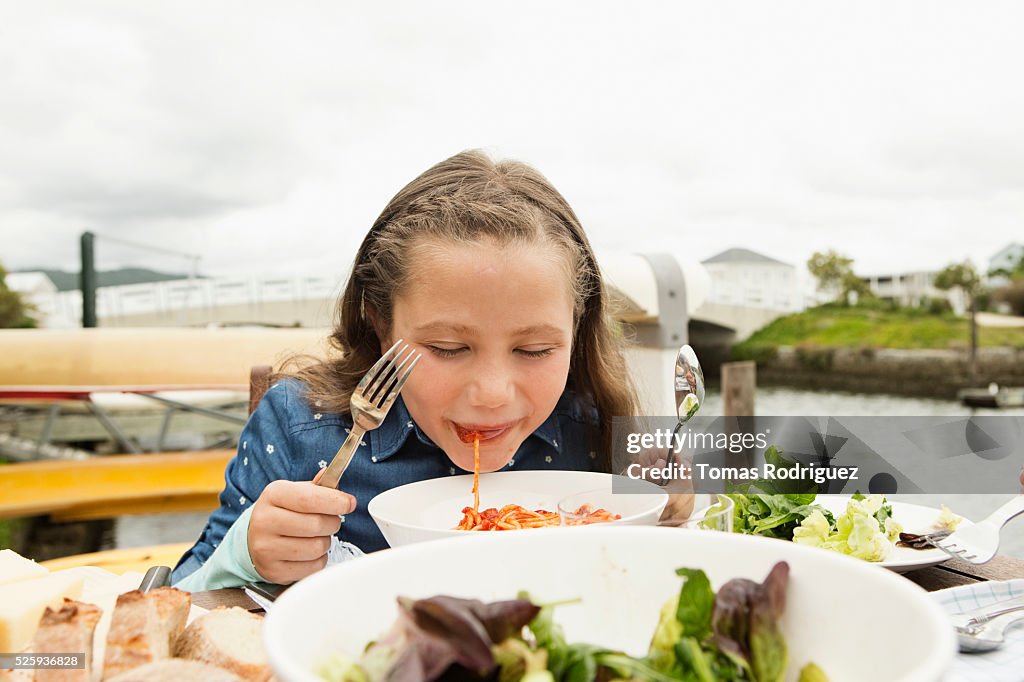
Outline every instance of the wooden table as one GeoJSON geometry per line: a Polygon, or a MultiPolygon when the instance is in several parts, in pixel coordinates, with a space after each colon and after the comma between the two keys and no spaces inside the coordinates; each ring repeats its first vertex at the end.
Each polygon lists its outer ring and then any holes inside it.
{"type": "Polygon", "coordinates": [[[997,556],[985,564],[976,565],[958,560],[951,560],[940,565],[909,572],[904,576],[927,590],[931,591],[991,580],[1007,580],[1024,578],[1024,560],[1016,559],[1004,556],[997,556]]]}
{"type": "MultiPolygon", "coordinates": [[[[941,565],[920,569],[904,574],[906,578],[930,591],[991,580],[1024,579],[1024,560],[1016,559],[1003,556],[997,556],[985,565],[975,565],[957,560],[951,560],[941,565]]],[[[214,608],[220,606],[238,606],[247,610],[263,612],[261,608],[247,596],[242,589],[236,588],[223,589],[193,593],[192,598],[193,603],[204,608],[214,608]]]]}

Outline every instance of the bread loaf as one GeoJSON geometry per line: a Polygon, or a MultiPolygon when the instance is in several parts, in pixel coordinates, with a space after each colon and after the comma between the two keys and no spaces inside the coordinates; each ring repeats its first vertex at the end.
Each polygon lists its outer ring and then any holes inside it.
{"type": "Polygon", "coordinates": [[[262,642],[261,631],[263,618],[238,607],[225,608],[221,607],[209,612],[193,621],[178,640],[174,655],[184,658],[207,662],[230,671],[245,680],[253,682],[264,682],[270,679],[272,674],[262,642]]]}
{"type": "Polygon", "coordinates": [[[46,608],[33,639],[32,652],[39,655],[54,654],[84,653],[84,667],[76,669],[37,669],[34,673],[34,682],[89,682],[91,678],[93,642],[94,631],[103,611],[95,605],[65,599],[61,609],[46,608]]]}
{"type": "Polygon", "coordinates": [[[221,668],[200,662],[175,658],[170,658],[164,660],[143,665],[109,679],[109,682],[243,682],[241,678],[221,668]]]}
{"type": "Polygon", "coordinates": [[[140,666],[167,658],[171,655],[176,640],[184,628],[191,602],[190,593],[173,588],[163,587],[144,593],[138,590],[124,593],[118,597],[107,638],[104,660],[103,679],[108,679],[140,666]]]}

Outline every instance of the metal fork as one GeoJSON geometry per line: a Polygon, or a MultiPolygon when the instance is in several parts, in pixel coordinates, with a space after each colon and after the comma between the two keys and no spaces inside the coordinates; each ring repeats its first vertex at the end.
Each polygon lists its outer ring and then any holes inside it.
{"type": "Polygon", "coordinates": [[[953,557],[974,564],[982,564],[992,559],[998,550],[1000,530],[1009,520],[1024,512],[1024,495],[1015,495],[1013,499],[1003,505],[982,521],[955,532],[943,538],[930,539],[929,543],[941,549],[953,557]]]}
{"type": "Polygon", "coordinates": [[[399,339],[370,369],[355,388],[350,401],[353,424],[348,436],[318,480],[318,485],[332,488],[336,488],[366,432],[379,427],[422,356],[399,339]]]}

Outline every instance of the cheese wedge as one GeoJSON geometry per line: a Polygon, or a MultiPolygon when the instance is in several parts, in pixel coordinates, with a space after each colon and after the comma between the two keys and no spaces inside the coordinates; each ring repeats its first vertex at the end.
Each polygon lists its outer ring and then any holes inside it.
{"type": "Polygon", "coordinates": [[[47,569],[9,549],[2,549],[0,553],[0,585],[27,579],[40,577],[48,573],[47,569]]]}
{"type": "Polygon", "coordinates": [[[64,598],[77,599],[81,594],[84,579],[71,575],[66,575],[60,571],[40,577],[16,582],[0,586],[0,652],[20,652],[30,644],[40,622],[41,617],[46,608],[60,609],[64,598]]]}

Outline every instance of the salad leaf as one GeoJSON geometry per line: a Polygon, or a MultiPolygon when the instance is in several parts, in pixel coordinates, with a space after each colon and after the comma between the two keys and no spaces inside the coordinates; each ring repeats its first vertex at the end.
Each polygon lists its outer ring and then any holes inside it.
{"type": "Polygon", "coordinates": [[[740,665],[747,666],[750,657],[749,642],[749,607],[758,583],[747,579],[734,579],[722,586],[717,592],[712,622],[712,627],[718,647],[740,665]]]}
{"type": "Polygon", "coordinates": [[[959,525],[963,518],[954,513],[944,504],[942,503],[940,513],[933,525],[936,529],[952,531],[959,525]]]}
{"type": "Polygon", "coordinates": [[[717,682],[712,667],[713,656],[705,652],[694,637],[683,637],[678,643],[676,648],[679,658],[695,675],[695,679],[701,682],[717,682]]]}
{"type": "Polygon", "coordinates": [[[678,609],[678,599],[670,599],[661,607],[658,623],[649,646],[648,659],[651,665],[660,672],[671,673],[679,667],[675,647],[676,643],[683,637],[683,625],[676,616],[678,609]]]}
{"type": "Polygon", "coordinates": [[[533,649],[524,641],[517,637],[510,637],[492,649],[499,668],[498,682],[554,682],[554,677],[547,668],[547,649],[533,649]]]}
{"type": "Polygon", "coordinates": [[[856,494],[850,500],[844,513],[835,518],[834,524],[830,524],[820,511],[816,510],[794,531],[793,542],[827,549],[870,561],[883,561],[894,546],[892,542],[903,528],[891,518],[891,507],[882,495],[861,496],[856,494]]]}
{"type": "MultiPolygon", "coordinates": [[[[787,540],[792,539],[793,531],[816,509],[822,509],[812,504],[815,495],[773,495],[755,493],[751,494],[728,494],[734,505],[733,531],[747,534],[755,534],[787,540]]],[[[721,505],[715,505],[711,511],[718,509],[721,505]]]]}
{"type": "MultiPolygon", "coordinates": [[[[774,478],[756,480],[734,485],[727,485],[727,492],[742,494],[753,492],[772,495],[785,495],[801,497],[805,498],[802,504],[808,504],[813,502],[814,496],[822,490],[812,480],[797,478],[786,478],[779,476],[774,478]]],[[[777,471],[783,469],[795,469],[800,465],[797,461],[786,457],[781,449],[773,445],[766,449],[764,455],[765,463],[774,465],[777,471]]]]}
{"type": "Polygon", "coordinates": [[[641,680],[645,682],[677,682],[681,680],[696,679],[691,677],[684,677],[680,671],[668,674],[653,667],[650,662],[643,659],[637,659],[623,654],[611,652],[605,652],[600,657],[601,665],[617,677],[615,679],[641,680]]]}
{"type": "Polygon", "coordinates": [[[788,582],[789,568],[785,562],[778,562],[762,584],[746,579],[730,580],[720,588],[716,596],[712,625],[717,646],[743,671],[749,671],[750,678],[756,682],[776,682],[783,679],[788,656],[785,640],[777,624],[785,606],[785,593],[788,582]]]}
{"type": "Polygon", "coordinates": [[[402,609],[411,615],[413,621],[420,631],[446,641],[450,644],[449,658],[465,667],[482,675],[493,669],[496,664],[490,647],[492,643],[486,629],[473,612],[470,601],[451,597],[440,596],[432,598],[415,601],[409,599],[398,599],[402,609]]]}
{"type": "MultiPolygon", "coordinates": [[[[813,505],[819,488],[813,481],[798,479],[773,478],[755,480],[736,485],[727,484],[728,497],[734,502],[733,530],[740,533],[761,535],[786,540],[792,539],[793,532],[817,507],[813,505]]],[[[771,446],[764,451],[765,463],[775,465],[776,470],[797,468],[799,464],[794,460],[787,458],[777,446],[771,446]]],[[[715,505],[712,510],[718,509],[721,505],[715,505]]]]}
{"type": "Polygon", "coordinates": [[[813,663],[809,663],[801,669],[799,676],[798,682],[829,682],[827,677],[820,667],[813,663]]]}
{"type": "Polygon", "coordinates": [[[512,600],[485,604],[479,601],[442,596],[419,600],[399,598],[399,619],[385,635],[368,646],[356,667],[363,675],[337,664],[328,671],[332,682],[367,682],[387,679],[392,682],[419,682],[438,679],[446,670],[460,668],[478,679],[493,672],[498,665],[491,647],[519,631],[541,610],[528,601],[512,600]],[[492,637],[492,632],[500,639],[496,642],[492,637]]]}
{"type": "MultiPolygon", "coordinates": [[[[562,673],[569,667],[570,652],[561,627],[554,620],[554,605],[544,605],[527,627],[533,636],[537,647],[548,651],[548,668],[556,679],[560,678],[562,673]]],[[[522,599],[530,599],[527,594],[521,592],[518,596],[522,599]]]]}
{"type": "Polygon", "coordinates": [[[788,656],[787,646],[783,635],[779,627],[779,622],[785,607],[785,598],[789,572],[788,564],[783,561],[774,566],[764,581],[755,592],[750,611],[750,640],[751,662],[755,680],[759,682],[780,682],[784,677],[788,656]]]}
{"type": "Polygon", "coordinates": [[[711,628],[712,612],[715,596],[705,572],[698,569],[678,568],[675,573],[685,579],[681,588],[675,617],[682,626],[682,635],[700,639],[709,633],[711,628]]]}
{"type": "Polygon", "coordinates": [[[368,682],[368,678],[361,667],[353,661],[339,654],[335,654],[324,661],[316,671],[319,676],[327,682],[368,682]]]}
{"type": "MultiPolygon", "coordinates": [[[[607,650],[592,645],[567,643],[562,629],[554,620],[554,609],[556,605],[544,605],[527,626],[532,635],[538,648],[547,650],[547,667],[553,679],[557,682],[589,682],[596,677],[598,666],[597,656],[607,650]]],[[[526,597],[525,593],[519,593],[521,598],[526,597]]]]}

